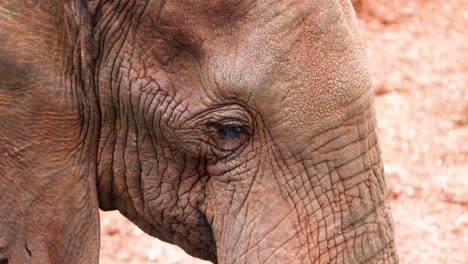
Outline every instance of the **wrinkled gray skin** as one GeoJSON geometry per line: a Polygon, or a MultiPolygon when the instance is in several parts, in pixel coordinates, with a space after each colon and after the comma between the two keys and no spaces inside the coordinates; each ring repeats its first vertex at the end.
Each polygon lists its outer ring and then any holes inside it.
{"type": "Polygon", "coordinates": [[[364,49],[351,4],[346,0],[205,0],[39,1],[0,1],[0,183],[0,263],[97,263],[99,247],[99,207],[105,210],[118,210],[149,234],[179,246],[192,255],[220,263],[398,263],[377,135],[373,100],[364,49]]]}

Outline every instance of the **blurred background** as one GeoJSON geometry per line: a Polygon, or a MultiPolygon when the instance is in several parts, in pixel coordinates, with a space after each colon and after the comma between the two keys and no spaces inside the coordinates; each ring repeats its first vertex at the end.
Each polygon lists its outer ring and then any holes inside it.
{"type": "MultiPolygon", "coordinates": [[[[468,0],[353,0],[367,47],[376,95],[376,104],[387,182],[396,230],[396,241],[401,263],[468,263],[468,0]]],[[[138,263],[162,263],[166,264],[185,263],[208,263],[190,257],[177,247],[162,242],[145,234],[116,212],[102,212],[101,217],[102,232],[101,263],[138,263]]]]}

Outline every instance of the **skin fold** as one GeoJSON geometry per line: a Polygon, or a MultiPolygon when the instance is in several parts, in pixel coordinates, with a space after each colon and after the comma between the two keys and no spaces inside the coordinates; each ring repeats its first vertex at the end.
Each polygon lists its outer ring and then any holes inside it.
{"type": "Polygon", "coordinates": [[[398,263],[394,240],[392,216],[388,204],[375,118],[373,96],[364,47],[350,1],[205,0],[35,1],[17,2],[0,0],[0,42],[0,51],[0,263],[98,263],[99,239],[98,209],[119,211],[150,235],[180,246],[191,255],[219,263],[398,263]]]}

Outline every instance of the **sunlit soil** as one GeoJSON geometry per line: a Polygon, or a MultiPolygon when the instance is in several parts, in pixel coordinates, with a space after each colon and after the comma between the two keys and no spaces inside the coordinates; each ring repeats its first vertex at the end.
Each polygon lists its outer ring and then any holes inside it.
{"type": "Polygon", "coordinates": [[[468,8],[468,0],[435,0],[431,1],[415,0],[386,1],[382,0],[356,1],[363,33],[366,40],[377,97],[376,104],[386,174],[396,231],[396,241],[399,252],[401,263],[468,263],[468,8]]]}

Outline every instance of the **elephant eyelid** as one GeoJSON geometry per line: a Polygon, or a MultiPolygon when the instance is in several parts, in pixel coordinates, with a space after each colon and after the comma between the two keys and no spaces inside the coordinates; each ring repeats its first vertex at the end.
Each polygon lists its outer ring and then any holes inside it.
{"type": "Polygon", "coordinates": [[[217,130],[218,134],[223,136],[226,138],[232,139],[240,137],[243,134],[248,134],[248,133],[244,125],[237,123],[229,123],[225,124],[213,124],[210,126],[217,130]]]}
{"type": "Polygon", "coordinates": [[[230,119],[217,122],[214,122],[207,124],[210,132],[210,136],[212,144],[219,150],[223,152],[228,151],[230,152],[235,151],[248,142],[250,138],[250,135],[248,126],[241,122],[237,120],[230,119]]]}

